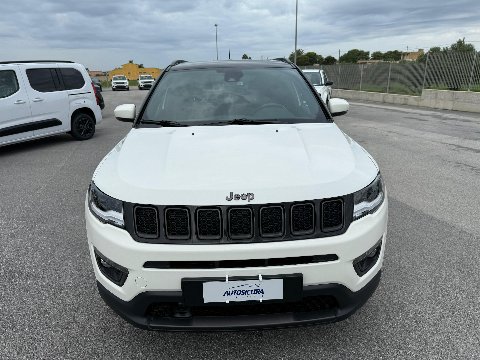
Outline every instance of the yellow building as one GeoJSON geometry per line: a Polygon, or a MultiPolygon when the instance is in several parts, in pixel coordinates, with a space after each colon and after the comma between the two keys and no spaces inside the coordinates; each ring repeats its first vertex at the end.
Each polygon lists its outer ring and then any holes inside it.
{"type": "Polygon", "coordinates": [[[108,75],[110,81],[114,75],[124,75],[130,80],[137,80],[140,74],[150,74],[153,78],[157,79],[161,74],[162,70],[158,68],[144,68],[137,64],[133,63],[133,61],[128,62],[130,63],[124,64],[119,68],[115,68],[114,70],[109,71],[108,75]]]}

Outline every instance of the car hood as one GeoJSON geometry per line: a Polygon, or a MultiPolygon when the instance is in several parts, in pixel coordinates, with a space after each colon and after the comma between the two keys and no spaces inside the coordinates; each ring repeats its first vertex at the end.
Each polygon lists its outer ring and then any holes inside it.
{"type": "MultiPolygon", "coordinates": [[[[102,161],[95,172],[93,180],[100,189],[111,196],[124,201],[146,204],[181,205],[212,205],[233,204],[225,199],[230,193],[239,194],[254,193],[254,199],[249,198],[251,203],[271,203],[334,197],[352,193],[368,185],[378,173],[377,165],[364,149],[346,135],[333,123],[321,124],[247,125],[145,128],[132,130],[102,161]]],[[[240,204],[248,201],[241,200],[234,203],[240,204]]]]}

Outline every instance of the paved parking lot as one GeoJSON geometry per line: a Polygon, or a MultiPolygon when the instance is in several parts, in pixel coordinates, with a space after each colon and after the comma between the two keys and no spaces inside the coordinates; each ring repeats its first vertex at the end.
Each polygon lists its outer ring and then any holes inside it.
{"type": "Polygon", "coordinates": [[[352,103],[350,113],[336,120],[343,130],[363,145],[378,161],[385,177],[390,199],[389,230],[383,277],[380,286],[369,302],[352,317],[340,323],[293,329],[228,333],[169,333],[138,330],[122,320],[104,304],[97,292],[87,248],[83,209],[85,192],[98,161],[128,132],[130,125],[113,119],[113,108],[120,103],[141,103],[146,93],[135,90],[128,92],[110,92],[103,92],[105,100],[104,120],[93,139],[85,142],[75,142],[67,135],[0,148],[0,272],[1,286],[0,309],[0,359],[34,358],[215,359],[368,359],[416,358],[423,359],[478,359],[480,355],[480,268],[479,263],[480,219],[480,116],[462,113],[352,103]]]}

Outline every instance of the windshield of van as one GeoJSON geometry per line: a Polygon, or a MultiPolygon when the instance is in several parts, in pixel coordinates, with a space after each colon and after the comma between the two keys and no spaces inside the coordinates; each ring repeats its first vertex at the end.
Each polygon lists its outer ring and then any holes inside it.
{"type": "Polygon", "coordinates": [[[125,76],[113,76],[112,80],[127,80],[125,76]]]}
{"type": "Polygon", "coordinates": [[[140,79],[143,80],[153,79],[154,78],[150,75],[140,75],[140,79]]]}
{"type": "Polygon", "coordinates": [[[290,68],[263,68],[219,68],[181,69],[168,72],[160,81],[149,100],[139,122],[167,126],[216,125],[254,123],[285,123],[324,122],[328,121],[315,95],[296,69],[290,68]]]}

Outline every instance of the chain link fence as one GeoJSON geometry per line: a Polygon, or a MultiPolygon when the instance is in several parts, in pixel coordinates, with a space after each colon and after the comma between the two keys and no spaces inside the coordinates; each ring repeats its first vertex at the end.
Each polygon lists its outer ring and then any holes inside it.
{"type": "Polygon", "coordinates": [[[470,91],[480,91],[480,52],[461,52],[443,51],[436,53],[428,53],[422,62],[410,62],[392,63],[384,62],[360,64],[348,64],[324,65],[319,66],[326,72],[329,79],[334,81],[334,88],[354,90],[413,95],[421,95],[423,89],[455,90],[470,91]]]}

